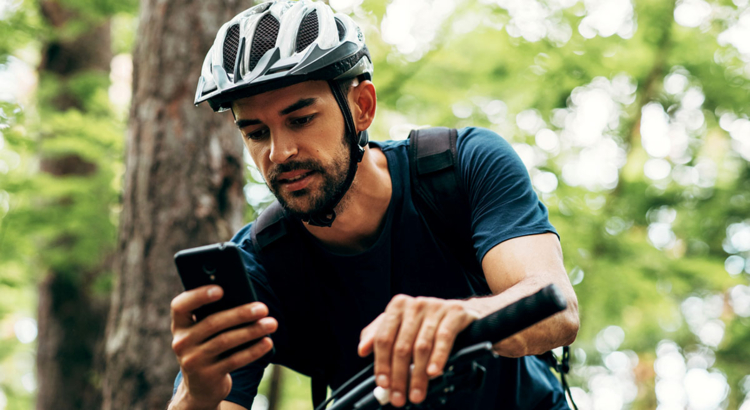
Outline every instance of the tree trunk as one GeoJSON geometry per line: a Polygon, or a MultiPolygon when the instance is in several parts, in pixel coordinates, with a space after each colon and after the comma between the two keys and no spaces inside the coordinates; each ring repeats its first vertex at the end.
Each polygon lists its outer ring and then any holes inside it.
{"type": "Polygon", "coordinates": [[[171,395],[173,380],[179,368],[171,348],[170,302],[182,289],[173,261],[173,255],[181,249],[227,240],[242,224],[242,212],[245,205],[243,189],[242,143],[230,115],[213,113],[208,106],[194,107],[193,100],[202,62],[220,26],[250,4],[237,1],[142,0],[138,38],[134,57],[133,92],[127,145],[125,183],[115,267],[117,278],[107,328],[106,356],[107,366],[104,381],[104,409],[164,409],[171,395]]]}
{"type": "Polygon", "coordinates": [[[37,409],[75,410],[99,408],[101,404],[101,391],[96,382],[100,365],[96,359],[101,352],[101,342],[103,338],[108,301],[91,295],[89,283],[84,284],[68,275],[55,272],[49,274],[39,287],[39,309],[38,313],[39,333],[37,353],[38,389],[36,404],[37,409]]]}
{"type": "MultiPolygon", "coordinates": [[[[100,363],[95,359],[102,346],[108,303],[107,299],[93,291],[92,284],[106,268],[106,256],[102,256],[102,266],[92,272],[71,255],[61,264],[53,262],[39,286],[37,368],[38,388],[36,406],[38,410],[56,409],[69,410],[96,408],[101,405],[101,392],[97,382],[100,363]]],[[[109,22],[90,24],[77,36],[49,40],[43,47],[43,58],[38,70],[44,87],[49,80],[58,84],[57,92],[40,101],[40,112],[57,113],[73,109],[83,111],[84,101],[67,90],[68,82],[77,76],[95,73],[106,77],[112,57],[109,22]]],[[[40,171],[59,178],[76,177],[93,177],[98,171],[97,165],[71,152],[50,154],[40,151],[40,171]]],[[[71,23],[86,24],[78,19],[77,13],[68,10],[56,1],[41,1],[40,6],[44,21],[58,33],[71,23]]],[[[77,246],[80,236],[73,232],[61,231],[54,240],[44,246],[41,252],[43,256],[69,252],[77,246]]],[[[75,218],[76,208],[80,205],[77,197],[63,195],[57,202],[49,205],[64,219],[75,218]]],[[[103,204],[97,211],[109,214],[108,204],[103,204]]],[[[39,212],[51,212],[48,207],[39,212]]],[[[54,138],[54,129],[50,136],[44,138],[54,138]]]]}

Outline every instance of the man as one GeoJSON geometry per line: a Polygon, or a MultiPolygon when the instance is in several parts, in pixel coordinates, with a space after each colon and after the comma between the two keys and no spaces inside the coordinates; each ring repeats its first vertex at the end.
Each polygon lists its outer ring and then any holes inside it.
{"type": "Polygon", "coordinates": [[[368,143],[366,131],[374,120],[377,98],[371,78],[372,64],[359,27],[347,16],[334,14],[327,5],[304,0],[264,3],[242,13],[223,26],[205,61],[195,103],[206,101],[217,111],[231,109],[251,157],[284,210],[285,222],[301,246],[286,250],[289,259],[310,258],[304,272],[290,272],[267,261],[252,244],[252,224],[240,230],[232,240],[242,249],[246,269],[261,301],[219,313],[195,323],[191,311],[222,296],[220,287],[205,287],[182,293],[172,301],[173,347],[181,367],[170,409],[249,409],[265,366],[271,361],[308,374],[323,374],[334,390],[374,358],[377,385],[390,389],[391,404],[397,407],[424,401],[429,379],[441,374],[456,335],[475,320],[555,282],[569,301],[568,309],[494,346],[502,361],[503,385],[484,387],[498,392],[500,408],[568,408],[558,381],[535,355],[574,341],[578,328],[577,299],[565,272],[559,240],[531,186],[525,167],[506,141],[486,130],[470,128],[459,131],[457,146],[462,182],[471,207],[472,239],[484,277],[470,278],[454,255],[444,251],[414,205],[409,178],[408,141],[368,143]],[[254,346],[228,354],[223,353],[254,339],[261,339],[254,346]],[[275,346],[275,355],[265,355],[275,346]]]}

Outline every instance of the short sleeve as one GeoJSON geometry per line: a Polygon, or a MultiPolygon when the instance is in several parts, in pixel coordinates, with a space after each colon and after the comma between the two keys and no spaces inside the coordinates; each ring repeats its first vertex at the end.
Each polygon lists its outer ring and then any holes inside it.
{"type": "Polygon", "coordinates": [[[477,259],[481,262],[487,252],[499,243],[516,237],[551,232],[559,236],[556,230],[549,221],[547,208],[539,199],[532,187],[528,172],[520,158],[507,141],[492,131],[480,128],[465,128],[458,131],[457,148],[462,181],[468,193],[470,203],[474,246],[477,252],[477,259]]]}

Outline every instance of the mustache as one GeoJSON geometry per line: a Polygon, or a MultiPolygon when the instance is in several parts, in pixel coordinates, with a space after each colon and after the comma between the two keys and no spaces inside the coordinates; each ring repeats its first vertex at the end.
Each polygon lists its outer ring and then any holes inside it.
{"type": "Polygon", "coordinates": [[[277,165],[270,169],[268,176],[268,182],[274,185],[278,183],[279,175],[283,173],[303,169],[318,172],[325,173],[325,168],[317,161],[311,159],[307,160],[303,160],[286,163],[277,165]]]}

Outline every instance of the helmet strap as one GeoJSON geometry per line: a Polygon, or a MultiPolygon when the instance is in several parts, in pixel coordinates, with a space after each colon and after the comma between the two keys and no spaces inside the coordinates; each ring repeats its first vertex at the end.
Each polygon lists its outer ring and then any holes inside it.
{"type": "Polygon", "coordinates": [[[330,79],[328,83],[333,95],[339,106],[344,118],[345,128],[345,137],[350,143],[350,160],[349,169],[341,190],[337,193],[329,207],[318,212],[307,216],[302,220],[313,226],[331,227],[336,216],[335,208],[339,203],[351,186],[357,171],[358,163],[362,161],[365,152],[364,148],[367,144],[369,139],[368,134],[366,130],[357,133],[353,118],[349,106],[346,95],[339,84],[336,80],[330,79]]]}

